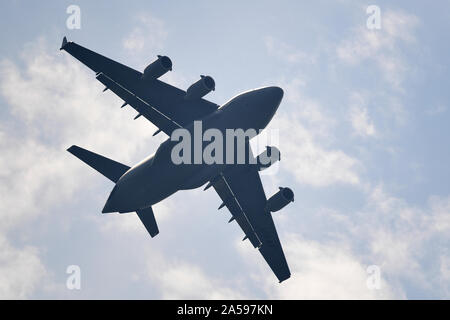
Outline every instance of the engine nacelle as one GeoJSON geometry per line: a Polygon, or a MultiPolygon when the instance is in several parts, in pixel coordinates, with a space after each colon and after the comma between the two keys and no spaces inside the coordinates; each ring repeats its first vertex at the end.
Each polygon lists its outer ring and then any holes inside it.
{"type": "Polygon", "coordinates": [[[294,201],[294,195],[293,191],[289,188],[285,187],[286,188],[280,187],[279,188],[280,190],[270,198],[267,201],[266,207],[266,211],[273,212],[279,211],[281,209],[285,207],[289,203],[294,201]]]}
{"type": "Polygon", "coordinates": [[[215,82],[213,78],[209,76],[207,76],[201,75],[201,79],[196,82],[189,87],[186,92],[185,99],[190,100],[200,99],[201,98],[210,92],[215,90],[215,82]]]}
{"type": "Polygon", "coordinates": [[[172,70],[172,62],[170,58],[166,56],[162,56],[158,55],[156,60],[151,63],[145,68],[142,78],[144,80],[153,80],[158,78],[167,72],[172,70]]]}
{"type": "Polygon", "coordinates": [[[265,151],[261,153],[261,154],[257,156],[257,162],[258,170],[261,171],[267,168],[268,168],[276,162],[281,160],[281,155],[279,149],[275,147],[271,146],[267,146],[265,151]]]}

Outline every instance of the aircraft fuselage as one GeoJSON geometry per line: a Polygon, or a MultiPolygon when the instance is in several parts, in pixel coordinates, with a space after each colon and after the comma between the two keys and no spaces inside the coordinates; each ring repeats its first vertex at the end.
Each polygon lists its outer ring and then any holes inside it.
{"type": "MultiPolygon", "coordinates": [[[[203,185],[218,175],[229,164],[224,162],[211,164],[201,163],[184,163],[178,164],[174,163],[172,151],[178,141],[173,141],[170,137],[161,144],[155,154],[145,159],[128,170],[117,182],[104,207],[103,212],[131,212],[151,206],[180,190],[193,189],[203,185]]],[[[282,89],[277,87],[266,87],[245,92],[235,97],[211,114],[201,120],[202,131],[200,135],[205,131],[213,128],[219,130],[226,138],[226,129],[234,130],[241,129],[245,131],[249,129],[255,129],[257,133],[266,127],[277,110],[283,95],[282,89]]],[[[194,139],[199,139],[197,129],[193,123],[185,128],[194,139]]],[[[200,148],[204,148],[207,143],[203,141],[200,148]]],[[[223,157],[226,158],[226,148],[224,148],[223,157]]],[[[191,146],[194,150],[194,140],[191,146]]]]}

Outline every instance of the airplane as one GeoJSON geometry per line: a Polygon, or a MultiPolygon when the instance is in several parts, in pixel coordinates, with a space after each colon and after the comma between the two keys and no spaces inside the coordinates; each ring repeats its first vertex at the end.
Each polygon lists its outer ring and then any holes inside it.
{"type": "MultiPolygon", "coordinates": [[[[153,135],[163,132],[169,136],[158,148],[155,153],[132,167],[120,163],[75,145],[66,150],[115,183],[101,213],[120,213],[135,212],[153,239],[159,232],[152,206],[178,191],[198,188],[206,184],[205,190],[213,187],[223,202],[218,209],[226,206],[232,215],[229,222],[236,221],[245,234],[243,241],[248,239],[254,248],[258,249],[280,283],[289,278],[291,274],[277,232],[272,215],[294,200],[294,193],[289,187],[280,187],[278,192],[267,200],[259,173],[280,159],[280,151],[275,147],[267,146],[265,151],[254,158],[248,141],[253,137],[246,137],[244,142],[246,154],[244,163],[235,162],[197,163],[174,163],[172,151],[178,142],[171,139],[172,134],[178,130],[185,130],[195,135],[196,124],[200,121],[204,130],[211,129],[224,133],[230,129],[257,130],[256,134],[266,127],[271,120],[279,106],[284,93],[280,87],[272,86],[252,90],[239,94],[221,106],[202,98],[215,89],[215,82],[211,76],[203,76],[185,91],[157,79],[172,69],[172,62],[169,57],[160,55],[141,72],[105,57],[74,42],[69,42],[64,36],[60,50],[65,51],[84,64],[96,73],[96,79],[105,86],[104,91],[110,90],[123,100],[122,108],[129,105],[138,112],[136,119],[142,116],[159,128],[153,135]],[[269,163],[262,160],[269,158],[269,163]]],[[[235,159],[236,154],[232,154],[231,159],[235,159]]],[[[232,152],[239,151],[233,147],[232,152]]],[[[204,142],[200,148],[206,147],[204,142]]],[[[224,148],[225,153],[231,151],[224,148]]]]}

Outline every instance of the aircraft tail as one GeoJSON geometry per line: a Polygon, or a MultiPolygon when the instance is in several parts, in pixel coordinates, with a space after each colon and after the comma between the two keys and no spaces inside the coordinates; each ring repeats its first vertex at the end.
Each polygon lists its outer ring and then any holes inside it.
{"type": "MultiPolygon", "coordinates": [[[[130,167],[87,150],[74,145],[66,150],[106,177],[116,183],[124,173],[130,169],[130,167]]],[[[159,232],[155,217],[152,208],[148,207],[149,208],[141,209],[136,211],[137,215],[152,238],[156,236],[159,232]]]]}
{"type": "Polygon", "coordinates": [[[106,177],[112,181],[116,183],[123,174],[128,171],[130,167],[92,152],[75,145],[66,150],[106,177]]]}

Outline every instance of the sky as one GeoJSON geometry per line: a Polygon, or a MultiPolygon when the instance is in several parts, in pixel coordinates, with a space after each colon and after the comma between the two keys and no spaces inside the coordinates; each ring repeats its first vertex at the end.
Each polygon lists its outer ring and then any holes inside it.
{"type": "Polygon", "coordinates": [[[450,299],[450,166],[449,54],[450,3],[446,1],[352,1],[179,1],[36,1],[4,0],[0,5],[0,179],[0,298],[5,299],[414,299],[450,299]],[[212,189],[179,192],[153,207],[161,234],[151,239],[135,214],[100,214],[113,184],[64,150],[74,143],[131,166],[155,151],[166,135],[151,136],[156,128],[143,118],[133,121],[135,113],[131,108],[120,109],[122,101],[111,92],[106,92],[90,70],[59,48],[64,37],[141,71],[160,53],[171,57],[174,69],[162,79],[185,90],[204,73],[214,77],[217,89],[205,98],[221,105],[240,92],[267,85],[281,86],[285,96],[268,129],[278,129],[281,160],[277,174],[261,176],[268,197],[285,185],[295,192],[295,201],[273,216],[293,276],[280,285],[256,249],[242,240],[243,234],[236,223],[227,223],[231,215],[225,210],[216,211],[221,201],[212,189]],[[375,5],[380,9],[380,29],[368,28],[368,6],[375,5]],[[80,28],[69,29],[67,7],[77,5],[80,10],[80,28]],[[80,289],[68,288],[68,266],[79,266],[80,289]],[[376,272],[377,286],[370,285],[376,272]]]}

